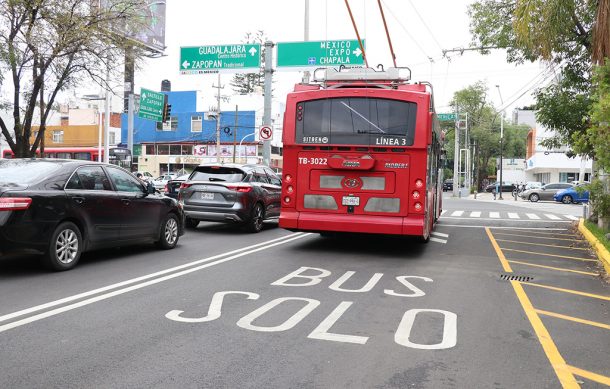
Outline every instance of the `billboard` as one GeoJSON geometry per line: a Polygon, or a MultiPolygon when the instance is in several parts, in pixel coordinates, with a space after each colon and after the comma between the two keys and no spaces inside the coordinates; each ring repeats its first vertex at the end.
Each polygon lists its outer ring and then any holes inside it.
{"type": "MultiPolygon", "coordinates": [[[[116,22],[112,28],[118,33],[141,44],[158,53],[162,53],[165,48],[165,32],[166,4],[166,0],[139,0],[140,9],[135,12],[138,16],[138,20],[130,25],[120,25],[116,22]]],[[[99,5],[102,12],[115,12],[119,13],[126,3],[122,0],[99,0],[99,5]]],[[[129,2],[132,4],[138,2],[129,2]]]]}

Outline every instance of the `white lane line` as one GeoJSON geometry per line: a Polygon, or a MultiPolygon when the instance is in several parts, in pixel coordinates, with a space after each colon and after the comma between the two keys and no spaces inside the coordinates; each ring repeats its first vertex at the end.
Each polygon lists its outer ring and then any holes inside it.
{"type": "Polygon", "coordinates": [[[562,215],[565,217],[571,220],[578,221],[579,219],[580,218],[572,215],[562,215]]]}
{"type": "Polygon", "coordinates": [[[481,216],[481,212],[479,211],[473,211],[470,213],[470,217],[472,217],[477,218],[481,216]]]}
{"type": "Polygon", "coordinates": [[[297,233],[270,240],[227,252],[181,265],[157,272],[106,286],[57,300],[1,316],[0,317],[0,322],[24,315],[66,303],[103,292],[152,278],[203,263],[211,261],[243,251],[270,244],[296,236],[304,235],[302,233],[297,233]]]}
{"type": "Polygon", "coordinates": [[[0,326],[0,333],[8,330],[14,328],[53,316],[97,302],[136,290],[165,281],[195,272],[199,270],[219,264],[247,255],[296,240],[311,235],[311,233],[304,233],[284,240],[231,256],[212,262],[207,263],[199,266],[144,282],[120,289],[85,300],[31,316],[0,326]]]}
{"type": "Polygon", "coordinates": [[[558,216],[551,214],[545,214],[546,217],[552,220],[561,220],[558,216]]]}
{"type": "Polygon", "coordinates": [[[538,215],[530,213],[526,213],[526,215],[527,215],[529,219],[540,220],[540,217],[538,215]]]}
{"type": "MultiPolygon", "coordinates": [[[[441,226],[445,227],[468,228],[479,228],[483,229],[487,228],[496,229],[521,230],[533,230],[554,231],[569,231],[565,228],[557,228],[535,227],[525,227],[503,226],[477,225],[473,225],[451,224],[444,224],[441,226]]],[[[527,221],[526,219],[522,221],[527,221]]]]}
{"type": "Polygon", "coordinates": [[[500,217],[500,213],[498,212],[490,212],[489,215],[491,218],[498,218],[500,217]]]}
{"type": "Polygon", "coordinates": [[[444,244],[448,243],[447,242],[447,240],[431,237],[430,236],[429,240],[432,241],[444,244]]]}
{"type": "Polygon", "coordinates": [[[442,216],[444,214],[448,211],[446,210],[442,210],[441,213],[442,216]]]}
{"type": "Polygon", "coordinates": [[[510,220],[511,219],[520,219],[519,215],[517,213],[513,213],[509,212],[507,213],[510,220]]]}
{"type": "Polygon", "coordinates": [[[463,216],[461,215],[465,212],[463,211],[455,211],[450,215],[456,217],[463,216]]]}
{"type": "Polygon", "coordinates": [[[430,233],[432,234],[431,235],[443,237],[449,237],[449,234],[442,233],[434,231],[430,233]]]}
{"type": "MultiPolygon", "coordinates": [[[[520,222],[524,222],[531,223],[535,221],[528,219],[516,219],[498,218],[500,219],[494,218],[477,218],[476,221],[482,221],[486,220],[493,221],[501,221],[520,222]]],[[[572,220],[558,220],[554,221],[542,219],[534,222],[538,223],[572,223],[572,220]]],[[[469,221],[474,219],[468,219],[448,216],[443,218],[439,226],[446,226],[442,222],[451,219],[462,220],[469,221]]],[[[494,227],[490,225],[489,227],[494,227]]]]}

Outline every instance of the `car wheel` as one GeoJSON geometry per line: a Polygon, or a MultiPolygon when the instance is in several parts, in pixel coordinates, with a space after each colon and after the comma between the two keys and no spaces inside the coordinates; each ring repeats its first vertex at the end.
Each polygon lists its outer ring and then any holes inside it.
{"type": "Polygon", "coordinates": [[[43,262],[46,267],[52,270],[59,271],[64,271],[73,268],[78,263],[83,249],[82,236],[78,227],[73,222],[63,222],[57,227],[52,235],[47,252],[43,258],[43,262]]]}
{"type": "Polygon", "coordinates": [[[564,195],[561,199],[562,203],[565,204],[570,204],[574,201],[573,200],[572,196],[568,195],[564,195]]]}
{"type": "Polygon", "coordinates": [[[156,242],[158,247],[164,249],[173,249],[177,244],[179,237],[179,228],[178,219],[176,215],[171,213],[166,216],[161,226],[159,240],[156,242]]]}
{"type": "Polygon", "coordinates": [[[253,208],[252,213],[251,219],[247,223],[246,227],[249,232],[257,233],[261,231],[263,224],[264,216],[264,212],[262,207],[260,203],[256,203],[253,208]]]}
{"type": "Polygon", "coordinates": [[[185,220],[185,224],[187,228],[194,229],[199,225],[200,221],[198,220],[187,217],[185,220]]]}
{"type": "Polygon", "coordinates": [[[529,196],[529,200],[532,202],[538,202],[539,200],[539,195],[535,193],[534,193],[529,196]]]}

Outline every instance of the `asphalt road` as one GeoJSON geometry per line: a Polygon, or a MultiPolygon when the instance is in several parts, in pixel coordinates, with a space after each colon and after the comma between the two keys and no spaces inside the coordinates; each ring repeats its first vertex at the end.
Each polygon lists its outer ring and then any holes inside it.
{"type": "Polygon", "coordinates": [[[85,254],[76,269],[61,273],[46,273],[32,257],[0,260],[0,388],[60,387],[65,388],[124,388],[145,387],[174,388],[510,388],[605,387],[610,384],[610,288],[599,276],[600,268],[572,228],[573,211],[502,202],[447,199],[433,239],[426,245],[411,240],[368,236],[324,238],[314,234],[292,233],[270,226],[257,235],[219,224],[207,223],[183,236],[176,250],[160,251],[148,246],[115,249],[85,254]]]}

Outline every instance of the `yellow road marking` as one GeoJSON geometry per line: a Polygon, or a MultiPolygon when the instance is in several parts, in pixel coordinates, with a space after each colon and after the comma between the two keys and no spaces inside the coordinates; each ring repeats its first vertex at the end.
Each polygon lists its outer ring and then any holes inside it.
{"type": "Polygon", "coordinates": [[[597,262],[597,260],[595,259],[587,258],[583,258],[570,256],[566,256],[554,254],[552,254],[537,252],[528,251],[515,249],[502,248],[503,251],[508,251],[524,253],[531,254],[546,256],[556,257],[561,258],[571,259],[588,262],[597,262]]]}
{"type": "Polygon", "coordinates": [[[605,324],[575,317],[538,309],[534,309],[537,313],[548,316],[566,320],[597,327],[610,330],[610,325],[605,324]]]}
{"type": "Polygon", "coordinates": [[[604,384],[610,386],[610,377],[601,375],[596,373],[580,369],[576,367],[569,365],[565,367],[572,373],[582,377],[598,383],[604,384]]]}
{"type": "Polygon", "coordinates": [[[526,232],[530,233],[530,231],[532,235],[551,235],[556,236],[575,237],[580,237],[579,235],[575,234],[560,234],[552,232],[542,232],[535,230],[527,230],[516,228],[512,229],[506,229],[510,231],[521,232],[526,232]]]}
{"type": "Polygon", "coordinates": [[[589,250],[589,248],[577,248],[569,246],[547,244],[530,242],[516,241],[511,240],[497,239],[498,242],[516,243],[521,244],[528,245],[541,246],[548,247],[561,248],[573,250],[589,250]]]}
{"type": "MultiPolygon", "coordinates": [[[[519,282],[511,281],[511,284],[534,330],[543,349],[563,388],[580,388],[573,374],[567,368],[568,366],[556,346],[547,330],[533,307],[522,286],[519,282]]],[[[509,264],[488,227],[487,226],[486,231],[488,236],[505,271],[512,272],[509,264]]]]}
{"type": "Polygon", "coordinates": [[[561,240],[570,241],[584,242],[585,240],[580,239],[568,238],[560,238],[541,236],[535,236],[516,234],[505,233],[499,232],[495,232],[495,235],[503,235],[510,236],[525,237],[539,239],[561,240]]]}
{"type": "Polygon", "coordinates": [[[535,267],[543,268],[547,269],[574,273],[594,276],[598,276],[600,274],[598,273],[588,272],[582,271],[563,268],[554,267],[525,262],[509,259],[508,262],[511,263],[518,264],[535,267]]]}
{"type": "Polygon", "coordinates": [[[540,284],[528,282],[522,282],[522,284],[543,288],[566,293],[583,296],[593,298],[610,301],[610,296],[606,296],[594,294],[573,290],[555,287],[547,285],[540,284]]]}

